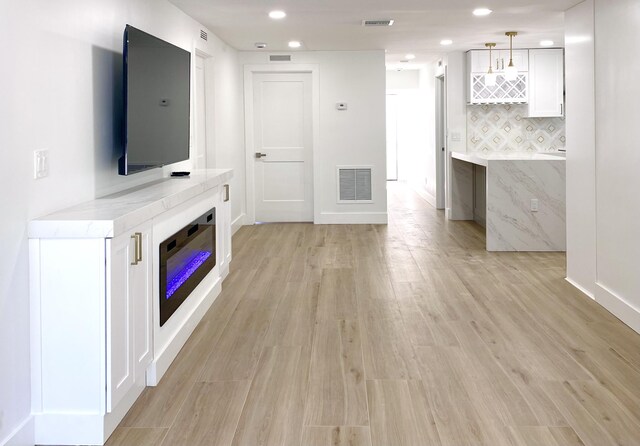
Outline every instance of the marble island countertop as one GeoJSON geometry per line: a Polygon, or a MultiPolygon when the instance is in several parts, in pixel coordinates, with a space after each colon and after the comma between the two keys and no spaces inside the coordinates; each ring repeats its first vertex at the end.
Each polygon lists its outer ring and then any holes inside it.
{"type": "Polygon", "coordinates": [[[169,177],[77,205],[36,219],[29,222],[28,231],[28,238],[109,238],[118,236],[128,230],[201,194],[206,191],[230,180],[233,175],[232,169],[209,169],[196,171],[187,177],[169,177]]]}
{"type": "Polygon", "coordinates": [[[488,166],[489,161],[522,161],[531,160],[554,161],[565,161],[565,152],[549,152],[547,153],[535,152],[458,152],[454,151],[450,153],[453,158],[479,165],[486,167],[488,166]]]}

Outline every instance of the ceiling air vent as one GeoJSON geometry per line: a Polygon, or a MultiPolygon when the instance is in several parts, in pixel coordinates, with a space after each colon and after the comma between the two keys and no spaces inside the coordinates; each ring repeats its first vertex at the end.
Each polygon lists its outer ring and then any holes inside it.
{"type": "Polygon", "coordinates": [[[338,188],[338,202],[371,202],[372,198],[372,188],[371,184],[372,178],[372,171],[371,167],[338,167],[338,174],[339,181],[338,188]]]}
{"type": "Polygon", "coordinates": [[[270,55],[268,59],[272,62],[276,61],[279,62],[287,62],[291,61],[291,55],[270,55]]]}
{"type": "Polygon", "coordinates": [[[208,39],[208,33],[206,31],[202,30],[200,30],[200,37],[202,40],[207,41],[208,39]]]}
{"type": "Polygon", "coordinates": [[[392,26],[394,22],[394,20],[389,19],[386,19],[382,20],[363,20],[362,22],[362,26],[392,26]]]}

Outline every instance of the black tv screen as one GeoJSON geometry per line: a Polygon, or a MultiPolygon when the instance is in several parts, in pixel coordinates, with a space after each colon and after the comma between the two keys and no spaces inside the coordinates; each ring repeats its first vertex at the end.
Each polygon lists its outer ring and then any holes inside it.
{"type": "Polygon", "coordinates": [[[119,162],[119,174],[126,175],[189,159],[190,79],[190,56],[189,52],[131,26],[127,24],[124,35],[124,83],[125,105],[125,144],[124,153],[119,162]]]}

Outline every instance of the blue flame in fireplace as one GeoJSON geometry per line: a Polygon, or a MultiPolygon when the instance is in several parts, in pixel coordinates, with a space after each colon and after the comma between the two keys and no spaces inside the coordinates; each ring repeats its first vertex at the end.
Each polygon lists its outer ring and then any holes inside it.
{"type": "Polygon", "coordinates": [[[167,283],[166,292],[166,299],[169,299],[189,278],[211,255],[211,252],[207,251],[197,251],[187,263],[182,270],[178,271],[174,278],[167,283]]]}

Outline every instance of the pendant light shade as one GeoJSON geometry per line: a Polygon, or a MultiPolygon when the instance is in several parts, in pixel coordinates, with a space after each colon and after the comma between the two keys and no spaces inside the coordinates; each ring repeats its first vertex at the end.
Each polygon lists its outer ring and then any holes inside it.
{"type": "Polygon", "coordinates": [[[512,46],[513,37],[517,36],[517,32],[506,32],[505,35],[509,37],[510,43],[510,56],[508,65],[505,69],[504,76],[505,76],[505,80],[509,81],[513,81],[517,79],[518,73],[517,67],[513,63],[513,44],[512,46]]]}
{"type": "Polygon", "coordinates": [[[494,87],[496,84],[497,75],[493,72],[492,67],[492,48],[497,45],[494,43],[485,43],[485,47],[489,48],[489,67],[487,72],[484,77],[484,82],[486,87],[494,87]]]}

